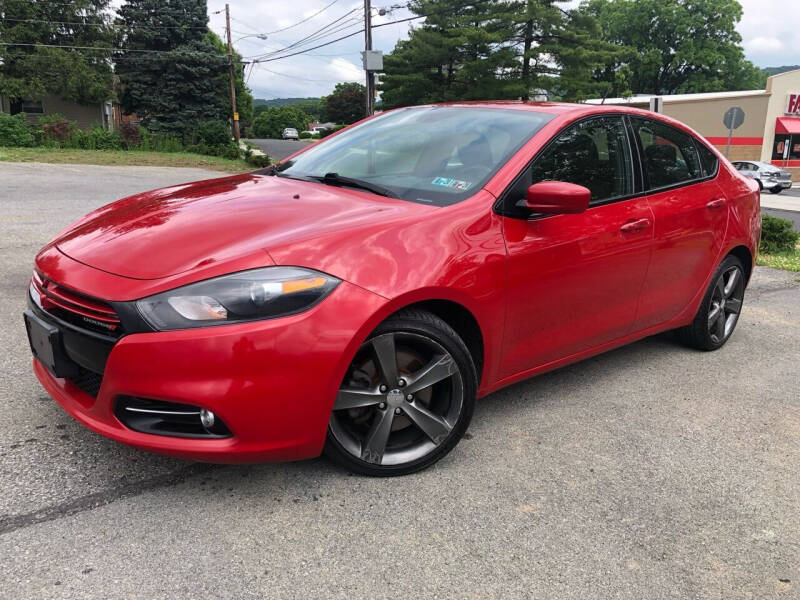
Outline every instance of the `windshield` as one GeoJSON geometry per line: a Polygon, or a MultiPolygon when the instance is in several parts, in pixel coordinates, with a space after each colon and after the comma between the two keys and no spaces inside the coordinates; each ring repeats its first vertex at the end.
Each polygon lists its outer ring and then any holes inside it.
{"type": "Polygon", "coordinates": [[[403,109],[381,115],[323,142],[277,167],[279,176],[318,180],[331,185],[362,187],[355,184],[360,182],[405,200],[444,206],[464,200],[483,186],[499,168],[554,116],[526,110],[461,107],[420,107],[403,109]]]}

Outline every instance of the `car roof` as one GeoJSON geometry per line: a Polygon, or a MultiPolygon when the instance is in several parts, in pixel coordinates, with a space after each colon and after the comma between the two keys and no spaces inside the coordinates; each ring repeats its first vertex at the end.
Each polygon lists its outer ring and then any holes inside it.
{"type": "Polygon", "coordinates": [[[574,103],[511,100],[501,101],[470,101],[429,104],[424,106],[442,106],[513,109],[548,113],[558,115],[564,115],[573,114],[577,115],[616,112],[630,114],[653,116],[664,118],[664,115],[655,115],[651,112],[633,107],[614,105],[594,105],[574,103]]]}

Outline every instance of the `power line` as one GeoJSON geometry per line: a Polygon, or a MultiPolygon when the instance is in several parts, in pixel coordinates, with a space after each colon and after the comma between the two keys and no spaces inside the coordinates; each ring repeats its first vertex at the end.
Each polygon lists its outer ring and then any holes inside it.
{"type": "MultiPolygon", "coordinates": [[[[117,29],[126,29],[128,26],[122,23],[86,22],[56,21],[33,19],[0,18],[0,21],[24,23],[39,23],[55,25],[67,25],[98,26],[117,29]]],[[[168,29],[201,30],[207,30],[209,27],[191,26],[169,26],[155,25],[151,26],[145,25],[146,26],[135,27],[131,29],[143,29],[147,30],[168,29]]]]}
{"type": "Polygon", "coordinates": [[[320,83],[328,83],[340,81],[340,79],[310,79],[287,74],[276,71],[271,70],[259,64],[259,65],[263,70],[273,74],[285,77],[296,80],[311,82],[320,83]]]}
{"type": "MultiPolygon", "coordinates": [[[[360,9],[355,8],[335,19],[323,27],[287,46],[282,49],[281,52],[298,47],[306,43],[310,43],[328,35],[341,31],[342,21],[360,9]]],[[[263,55],[255,55],[258,56],[266,56],[275,53],[268,53],[263,55]]],[[[351,18],[347,20],[353,20],[352,16],[351,18]]],[[[360,23],[360,16],[358,20],[360,23]]]]}
{"type": "Polygon", "coordinates": [[[298,26],[306,22],[311,20],[315,17],[323,12],[338,2],[338,0],[333,0],[332,2],[310,16],[298,22],[283,28],[272,31],[267,33],[267,35],[281,32],[298,26]]]}
{"type": "MultiPolygon", "coordinates": [[[[38,47],[58,48],[82,50],[92,50],[110,52],[132,52],[158,54],[181,52],[188,52],[179,48],[172,50],[160,50],[138,49],[111,47],[96,47],[52,44],[4,42],[0,42],[0,45],[7,46],[38,47]]],[[[193,54],[218,57],[222,59],[226,58],[223,55],[214,53],[187,51],[193,54]]],[[[115,60],[126,57],[115,57],[115,60]]]]}
{"type": "MultiPolygon", "coordinates": [[[[255,63],[270,62],[287,58],[306,53],[319,48],[327,46],[362,33],[364,32],[364,28],[325,43],[286,55],[270,58],[256,58],[253,62],[255,63]]],[[[428,15],[419,15],[417,16],[379,24],[372,27],[374,28],[385,27],[393,24],[400,23],[427,17],[428,15]]]]}

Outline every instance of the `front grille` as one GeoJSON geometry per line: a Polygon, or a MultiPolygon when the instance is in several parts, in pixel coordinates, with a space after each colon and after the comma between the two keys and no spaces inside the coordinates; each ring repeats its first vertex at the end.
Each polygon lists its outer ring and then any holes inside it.
{"type": "Polygon", "coordinates": [[[95,398],[98,396],[103,379],[103,375],[78,366],[78,376],[69,380],[77,387],[89,395],[95,398]]]}
{"type": "Polygon", "coordinates": [[[42,309],[65,321],[77,326],[88,330],[118,338],[124,333],[121,324],[119,317],[111,305],[105,302],[71,290],[49,279],[34,271],[32,286],[39,297],[42,309]]]}

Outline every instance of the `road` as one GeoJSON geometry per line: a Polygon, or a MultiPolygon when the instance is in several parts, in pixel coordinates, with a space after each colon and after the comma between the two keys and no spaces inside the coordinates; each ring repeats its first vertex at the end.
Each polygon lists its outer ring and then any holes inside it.
{"type": "Polygon", "coordinates": [[[275,160],[280,160],[296,152],[301,149],[306,148],[310,142],[302,141],[285,140],[277,139],[248,139],[247,141],[256,145],[262,150],[271,158],[275,160]]]}
{"type": "Polygon", "coordinates": [[[215,466],[182,462],[133,450],[91,433],[62,412],[33,378],[21,314],[34,253],[71,220],[114,198],[156,186],[220,174],[195,170],[0,163],[0,248],[3,258],[0,276],[2,367],[0,371],[0,598],[201,598],[272,599],[369,598],[726,599],[800,598],[800,398],[797,373],[800,350],[800,286],[798,275],[757,268],[737,333],[722,351],[704,354],[679,347],[668,334],[655,337],[497,392],[479,403],[467,438],[447,457],[427,472],[397,479],[371,479],[348,475],[323,459],[290,464],[215,466]]]}

